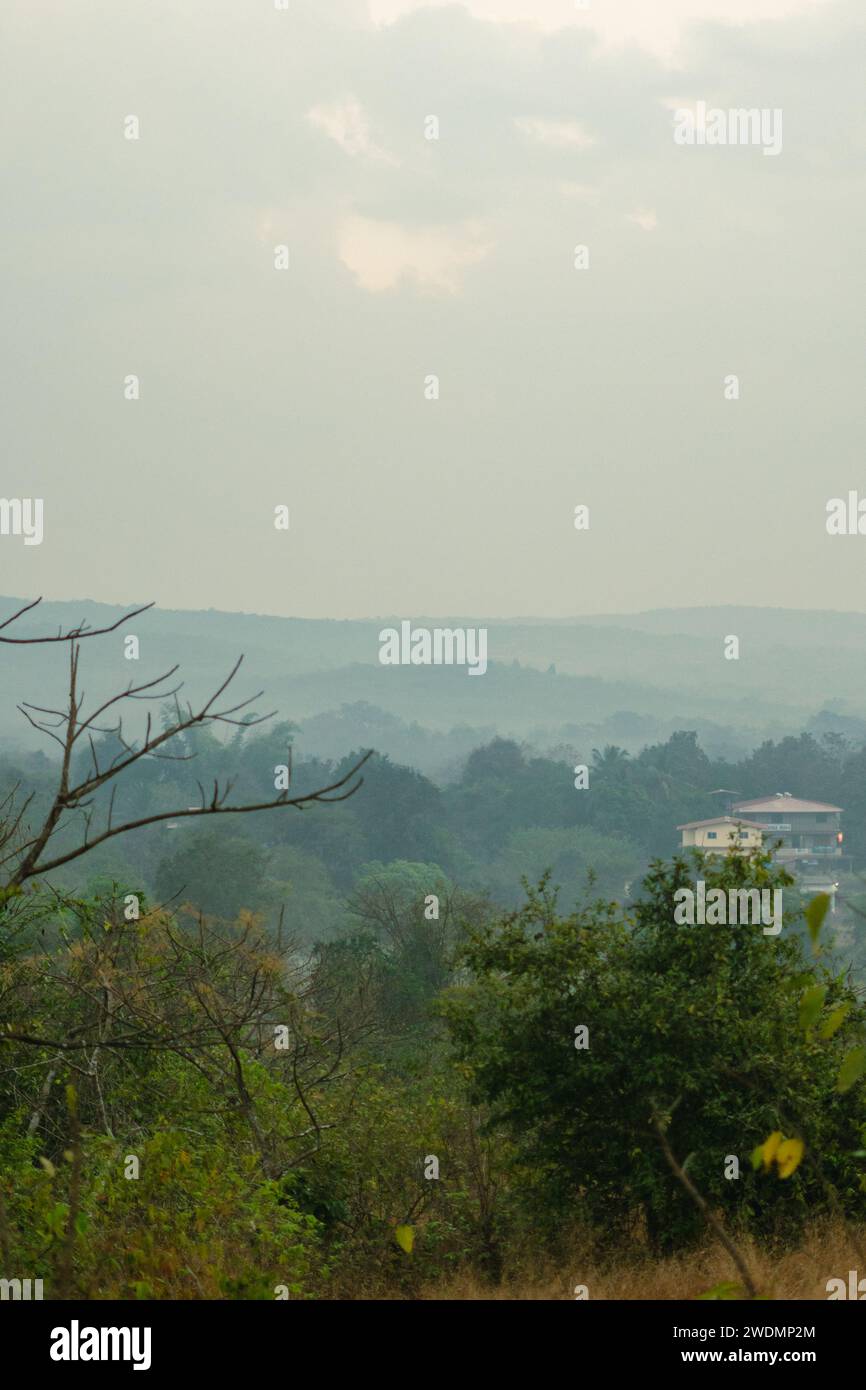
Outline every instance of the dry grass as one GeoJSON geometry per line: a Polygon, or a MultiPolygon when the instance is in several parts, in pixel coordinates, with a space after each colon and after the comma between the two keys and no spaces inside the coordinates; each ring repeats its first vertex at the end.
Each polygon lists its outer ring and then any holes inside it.
{"type": "MultiPolygon", "coordinates": [[[[494,1288],[469,1273],[424,1289],[420,1297],[429,1300],[574,1300],[576,1285],[586,1285],[590,1299],[651,1300],[691,1300],[719,1284],[739,1280],[727,1251],[718,1242],[709,1240],[703,1247],[683,1255],[655,1261],[648,1258],[607,1264],[585,1259],[576,1252],[567,1269],[547,1268],[532,1278],[505,1282],[494,1288]]],[[[775,1300],[827,1300],[827,1280],[837,1277],[847,1281],[849,1269],[859,1269],[860,1277],[866,1277],[866,1263],[841,1223],[813,1226],[798,1249],[779,1254],[768,1252],[749,1239],[739,1244],[761,1296],[775,1300]]],[[[866,1251],[866,1228],[854,1233],[861,1252],[866,1251]]]]}

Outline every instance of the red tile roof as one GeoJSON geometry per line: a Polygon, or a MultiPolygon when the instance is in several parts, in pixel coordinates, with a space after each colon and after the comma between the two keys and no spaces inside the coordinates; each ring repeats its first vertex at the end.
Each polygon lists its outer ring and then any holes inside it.
{"type": "Polygon", "coordinates": [[[767,827],[753,821],[726,816],[718,816],[709,819],[696,821],[677,826],[678,830],[694,829],[716,825],[727,825],[731,827],[743,827],[751,829],[763,829],[767,827]]]}
{"type": "Polygon", "coordinates": [[[779,813],[779,818],[783,820],[786,813],[840,813],[844,808],[830,804],[806,800],[790,796],[770,796],[735,803],[733,809],[738,812],[779,813]]]}

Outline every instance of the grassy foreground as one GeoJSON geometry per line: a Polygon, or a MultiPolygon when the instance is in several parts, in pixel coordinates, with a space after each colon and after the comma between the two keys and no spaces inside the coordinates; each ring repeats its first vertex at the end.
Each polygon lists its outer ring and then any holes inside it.
{"type": "MultiPolygon", "coordinates": [[[[427,1300],[574,1300],[576,1284],[586,1285],[590,1300],[694,1300],[715,1287],[734,1281],[730,1257],[718,1241],[710,1241],[695,1250],[661,1260],[635,1259],[605,1265],[575,1254],[570,1270],[547,1268],[538,1271],[535,1276],[503,1281],[497,1288],[483,1282],[470,1273],[423,1288],[420,1296],[427,1300]]],[[[859,1277],[866,1279],[866,1227],[854,1228],[849,1233],[841,1223],[827,1222],[811,1226],[799,1248],[776,1254],[748,1238],[739,1242],[763,1298],[774,1300],[827,1300],[827,1280],[840,1277],[848,1285],[849,1270],[859,1270],[859,1277]]]]}

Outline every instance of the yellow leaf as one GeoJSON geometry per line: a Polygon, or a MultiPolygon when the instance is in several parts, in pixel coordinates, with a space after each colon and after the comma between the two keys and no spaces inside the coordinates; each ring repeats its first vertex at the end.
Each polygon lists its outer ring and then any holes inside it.
{"type": "Polygon", "coordinates": [[[843,1004],[832,1013],[820,1029],[820,1037],[824,1040],[828,1040],[833,1037],[836,1032],[844,1021],[850,1009],[850,1004],[843,1004]]]}
{"type": "Polygon", "coordinates": [[[848,1052],[841,1065],[836,1086],[837,1091],[843,1093],[852,1087],[866,1069],[866,1047],[855,1048],[848,1052]]]}
{"type": "Polygon", "coordinates": [[[400,1225],[395,1228],[395,1238],[399,1246],[407,1253],[411,1253],[413,1248],[414,1240],[414,1232],[413,1227],[406,1225],[400,1225]]]}
{"type": "Polygon", "coordinates": [[[818,941],[823,923],[830,906],[830,896],[825,893],[819,893],[814,897],[805,910],[805,916],[812,944],[813,951],[816,955],[819,949],[818,941]]]}
{"type": "Polygon", "coordinates": [[[783,1139],[783,1134],[779,1131],[774,1131],[765,1142],[762,1147],[763,1160],[765,1173],[770,1170],[777,1151],[783,1139]]]}
{"type": "Polygon", "coordinates": [[[828,990],[828,985],[815,985],[805,991],[800,1001],[799,1010],[799,1021],[801,1028],[807,1029],[812,1027],[819,1020],[828,990]]]}
{"type": "Polygon", "coordinates": [[[776,1153],[776,1160],[778,1167],[779,1177],[783,1179],[788,1177],[794,1172],[801,1162],[804,1151],[804,1142],[799,1139],[793,1138],[784,1140],[779,1146],[776,1153]]]}
{"type": "Polygon", "coordinates": [[[39,1162],[49,1177],[54,1178],[56,1170],[52,1162],[47,1157],[39,1156],[39,1162]]]}

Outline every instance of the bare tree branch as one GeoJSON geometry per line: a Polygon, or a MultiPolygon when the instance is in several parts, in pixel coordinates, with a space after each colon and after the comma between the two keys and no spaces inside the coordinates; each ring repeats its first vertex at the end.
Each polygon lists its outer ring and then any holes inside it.
{"type": "Polygon", "coordinates": [[[28,645],[79,640],[85,638],[98,636],[113,632],[121,625],[153,607],[153,601],[124,614],[113,623],[103,628],[91,629],[88,624],[83,623],[67,632],[54,635],[23,638],[3,635],[3,631],[25,614],[36,608],[42,601],[42,596],[24,606],[0,624],[0,642],[9,644],[28,645]]]}
{"type": "Polygon", "coordinates": [[[742,1254],[728,1235],[720,1221],[689,1177],[685,1170],[676,1160],[667,1137],[667,1128],[661,1116],[657,1112],[651,1117],[664,1157],[676,1179],[682,1186],[717,1236],[735,1264],[740,1275],[749,1298],[754,1300],[757,1296],[757,1290],[749,1268],[742,1254]]]}
{"type": "MultiPolygon", "coordinates": [[[[250,813],[290,806],[302,810],[313,803],[340,801],[352,796],[364,782],[358,774],[373,752],[367,751],[344,775],[325,787],[291,798],[285,789],[279,796],[256,802],[229,804],[234,780],[215,781],[209,800],[198,782],[201,804],[114,823],[116,786],[112,788],[105,826],[93,833],[93,794],[139,761],[148,757],[185,760],[195,755],[165,753],[164,746],[196,727],[218,722],[246,728],[272,718],[248,712],[243,718],[235,717],[257,701],[261,692],[221,709],[217,705],[237,674],[244,659],[241,655],[223,681],[196,712],[190,704],[184,714],[177,697],[182,683],[166,690],[163,685],[179,669],[175,665],[161,676],[136,685],[130,681],[125,690],[107,698],[88,715],[82,713],[83,699],[78,682],[80,643],[71,642],[67,704],[65,711],[24,702],[19,708],[32,726],[53,739],[62,749],[60,778],[54,799],[40,829],[1,861],[0,865],[18,859],[3,887],[18,888],[30,879],[63,866],[115,836],[159,822],[205,815],[250,813]],[[103,728],[95,722],[124,699],[158,699],[173,698],[177,718],[156,734],[150,713],[147,717],[144,738],[138,746],[125,740],[121,717],[113,727],[103,728]],[[47,850],[52,839],[67,824],[69,813],[82,812],[84,823],[83,840],[72,848],[51,856],[47,850]],[[116,738],[123,750],[112,757],[108,766],[101,767],[93,738],[94,731],[116,738]],[[90,753],[90,768],[79,783],[72,780],[72,761],[78,740],[86,737],[90,753]]],[[[0,836],[0,849],[10,838],[0,836]]],[[[22,811],[13,825],[20,827],[22,811]]]]}

